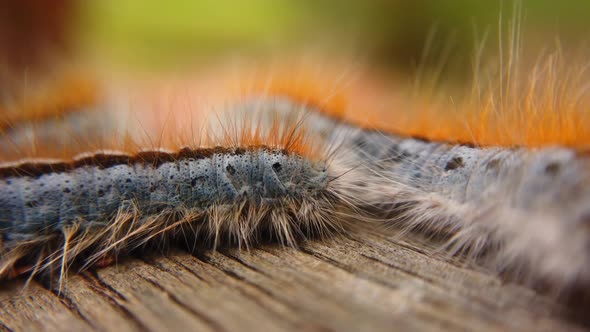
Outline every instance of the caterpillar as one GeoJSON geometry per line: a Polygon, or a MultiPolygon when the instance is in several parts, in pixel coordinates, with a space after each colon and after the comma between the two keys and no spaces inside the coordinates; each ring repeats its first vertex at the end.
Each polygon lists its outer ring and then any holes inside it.
{"type": "MultiPolygon", "coordinates": [[[[159,148],[128,153],[112,151],[100,151],[75,156],[69,160],[33,159],[4,164],[0,172],[0,228],[2,232],[2,253],[0,275],[5,277],[26,272],[49,276],[58,273],[61,282],[68,268],[77,261],[84,268],[113,257],[152,245],[163,249],[169,242],[184,242],[189,248],[212,247],[229,243],[244,247],[260,242],[274,240],[293,247],[299,238],[320,237],[343,231],[348,201],[338,190],[338,177],[328,171],[327,160],[308,147],[301,121],[295,112],[282,119],[265,120],[264,125],[252,126],[251,113],[238,123],[223,123],[217,130],[223,131],[223,138],[217,139],[214,127],[204,137],[208,140],[170,151],[159,148]]],[[[19,130],[15,128],[3,137],[13,141],[19,130]]],[[[321,142],[315,141],[315,149],[322,150],[321,142]]]]}
{"type": "MultiPolygon", "coordinates": [[[[431,141],[385,133],[377,130],[363,129],[343,123],[335,126],[334,120],[317,111],[309,116],[309,130],[315,130],[328,141],[341,147],[335,154],[332,163],[342,169],[355,168],[354,176],[345,178],[347,195],[353,197],[356,209],[365,211],[382,223],[402,230],[402,234],[411,231],[447,236],[444,248],[451,253],[460,253],[497,271],[510,271],[519,281],[535,283],[542,280],[558,287],[573,285],[586,285],[590,276],[590,235],[588,231],[590,191],[588,185],[590,178],[590,160],[586,154],[565,147],[524,148],[482,147],[431,141]]],[[[274,103],[274,112],[289,109],[289,99],[274,103]]]]}
{"type": "Polygon", "coordinates": [[[358,193],[377,208],[380,217],[390,224],[405,231],[414,230],[421,232],[446,234],[449,238],[444,247],[452,253],[463,253],[500,271],[517,267],[521,271],[512,271],[522,280],[533,281],[544,280],[558,285],[587,284],[589,273],[588,267],[590,238],[588,233],[590,161],[587,157],[569,149],[556,147],[532,150],[523,148],[507,149],[494,147],[482,148],[404,138],[366,131],[349,143],[357,145],[351,152],[372,165],[357,187],[366,187],[358,193]]]}

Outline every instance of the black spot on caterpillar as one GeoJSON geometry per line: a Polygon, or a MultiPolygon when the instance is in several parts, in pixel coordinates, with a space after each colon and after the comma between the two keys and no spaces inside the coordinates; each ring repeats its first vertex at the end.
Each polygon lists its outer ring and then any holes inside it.
{"type": "Polygon", "coordinates": [[[452,170],[463,167],[464,166],[464,162],[462,158],[463,157],[458,156],[456,157],[454,157],[446,164],[445,169],[447,171],[452,170]]]}

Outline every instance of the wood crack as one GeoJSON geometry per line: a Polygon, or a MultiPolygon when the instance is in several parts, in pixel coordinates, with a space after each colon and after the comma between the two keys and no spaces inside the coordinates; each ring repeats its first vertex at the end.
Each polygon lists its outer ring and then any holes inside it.
{"type": "Polygon", "coordinates": [[[147,331],[150,329],[142,323],[141,320],[137,317],[122,304],[119,302],[127,302],[127,299],[119,292],[101,279],[95,271],[88,271],[81,275],[84,280],[96,294],[104,298],[116,310],[121,313],[141,331],[147,331]]]}
{"type": "Polygon", "coordinates": [[[140,275],[140,278],[144,280],[152,285],[157,289],[162,292],[175,304],[184,310],[197,318],[203,322],[216,331],[225,331],[225,329],[218,323],[214,320],[208,317],[204,314],[197,311],[190,307],[185,305],[182,301],[177,298],[177,296],[167,290],[162,286],[156,282],[150,279],[140,275]]]}

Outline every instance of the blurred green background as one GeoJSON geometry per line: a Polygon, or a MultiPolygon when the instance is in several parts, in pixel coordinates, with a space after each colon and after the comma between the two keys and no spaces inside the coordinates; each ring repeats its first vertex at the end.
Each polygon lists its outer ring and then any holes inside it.
{"type": "Polygon", "coordinates": [[[403,70],[415,68],[418,62],[429,63],[421,58],[429,35],[433,32],[428,54],[431,59],[448,58],[447,63],[460,72],[474,52],[475,44],[486,36],[486,50],[494,51],[498,47],[499,20],[501,15],[504,22],[502,29],[508,30],[515,6],[521,6],[522,27],[527,47],[532,48],[552,45],[558,41],[562,45],[578,45],[590,32],[590,1],[561,1],[543,0],[515,1],[433,0],[316,1],[256,0],[245,1],[215,0],[188,1],[178,0],[161,1],[151,0],[98,0],[79,3],[80,13],[77,17],[75,29],[79,45],[91,53],[126,65],[164,68],[189,62],[206,61],[222,56],[247,56],[271,53],[280,50],[318,49],[322,51],[343,52],[366,59],[375,64],[403,70]]]}
{"type": "Polygon", "coordinates": [[[326,57],[333,53],[358,59],[368,64],[410,73],[419,65],[437,66],[444,61],[450,73],[468,72],[467,64],[473,57],[475,48],[479,41],[486,40],[485,51],[493,54],[498,48],[498,36],[501,27],[506,42],[515,10],[521,19],[526,51],[559,45],[564,49],[579,47],[590,34],[590,0],[555,1],[549,0],[496,1],[458,0],[375,0],[370,1],[284,0],[202,0],[198,1],[180,0],[159,1],[153,0],[22,0],[18,1],[0,0],[0,74],[12,71],[18,75],[39,63],[73,52],[134,68],[151,69],[177,67],[187,64],[204,64],[226,56],[257,57],[264,60],[263,55],[318,53],[326,57]],[[426,46],[428,57],[422,57],[426,46]]]}

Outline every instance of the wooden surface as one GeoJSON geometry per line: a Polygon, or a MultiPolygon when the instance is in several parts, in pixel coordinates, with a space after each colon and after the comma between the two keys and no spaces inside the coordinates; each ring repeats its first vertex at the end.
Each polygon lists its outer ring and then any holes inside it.
{"type": "Polygon", "coordinates": [[[512,284],[504,284],[497,278],[434,257],[427,245],[414,239],[394,240],[389,237],[367,231],[336,239],[306,242],[297,249],[269,245],[248,251],[224,250],[193,255],[176,250],[168,254],[128,259],[113,266],[68,277],[66,290],[63,294],[34,282],[23,290],[24,279],[5,283],[0,291],[0,330],[14,330],[85,331],[91,329],[117,331],[163,330],[234,331],[280,330],[291,331],[405,331],[450,330],[485,331],[493,330],[550,331],[584,330],[584,326],[570,317],[570,310],[526,288],[512,284]]]}

